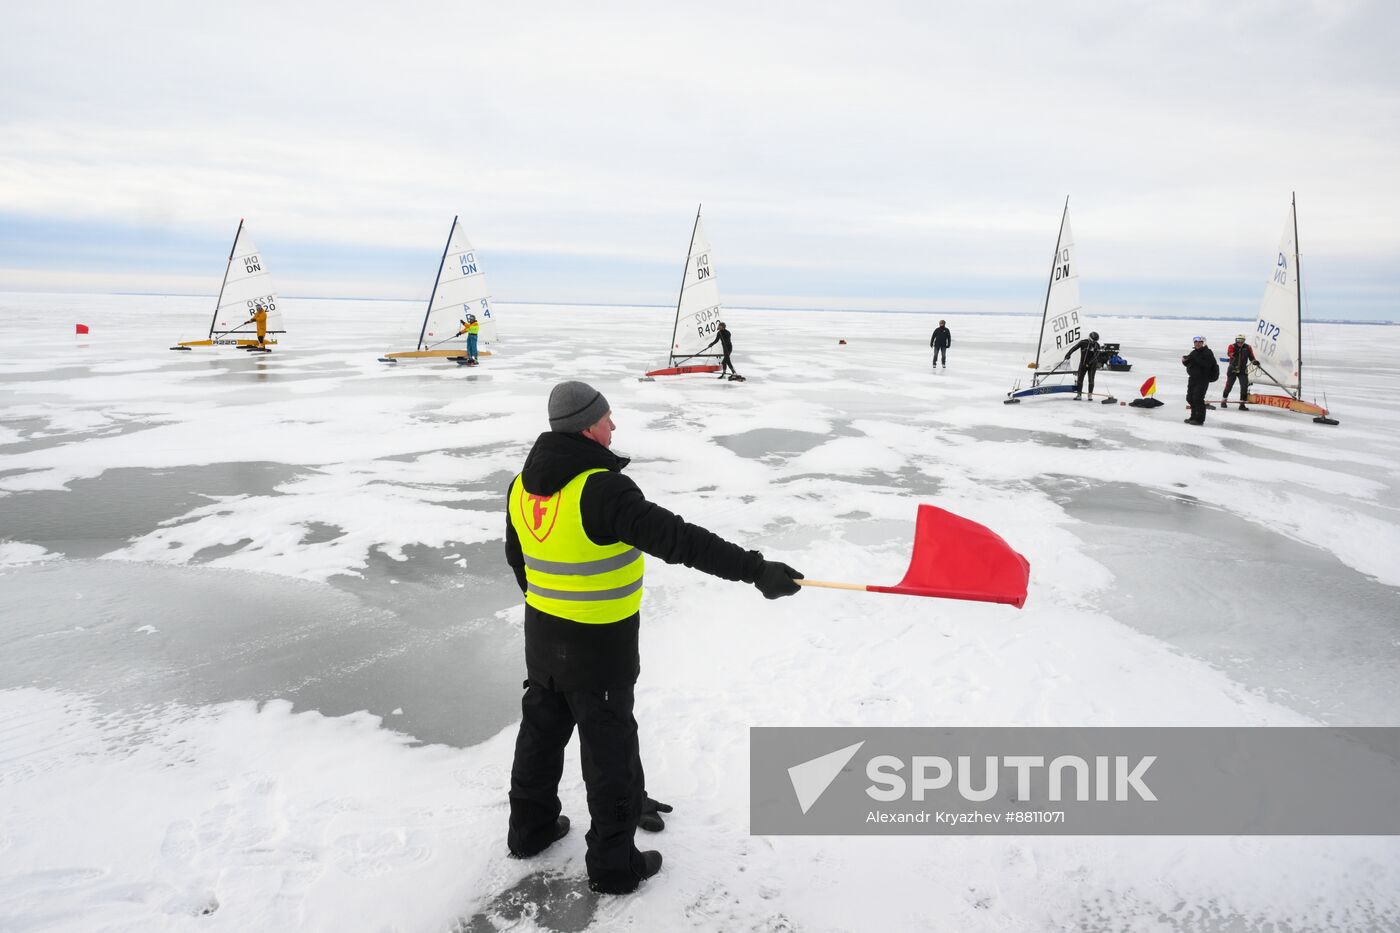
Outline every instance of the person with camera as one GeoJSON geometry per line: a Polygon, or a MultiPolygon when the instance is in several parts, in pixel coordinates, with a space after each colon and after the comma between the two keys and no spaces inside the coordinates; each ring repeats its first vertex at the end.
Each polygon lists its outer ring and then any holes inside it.
{"type": "Polygon", "coordinates": [[[1191,409],[1191,414],[1184,422],[1195,425],[1203,425],[1205,420],[1206,406],[1206,394],[1209,384],[1219,379],[1220,371],[1218,362],[1202,336],[1193,337],[1193,349],[1181,358],[1188,375],[1187,401],[1191,409]]]}

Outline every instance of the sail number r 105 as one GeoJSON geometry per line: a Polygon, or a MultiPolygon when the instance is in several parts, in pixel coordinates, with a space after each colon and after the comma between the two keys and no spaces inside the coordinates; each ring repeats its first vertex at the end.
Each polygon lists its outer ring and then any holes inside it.
{"type": "Polygon", "coordinates": [[[1080,339],[1080,326],[1077,311],[1072,311],[1065,314],[1059,315],[1051,320],[1052,333],[1055,334],[1055,343],[1056,349],[1062,349],[1080,339]]]}

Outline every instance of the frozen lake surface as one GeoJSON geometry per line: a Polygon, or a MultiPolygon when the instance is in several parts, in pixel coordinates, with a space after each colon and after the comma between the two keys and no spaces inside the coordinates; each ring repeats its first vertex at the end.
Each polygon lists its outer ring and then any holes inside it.
{"type": "MultiPolygon", "coordinates": [[[[1000,400],[1025,369],[1038,318],[953,316],[949,367],[929,371],[929,315],[726,310],[743,384],[701,376],[642,383],[636,376],[661,363],[672,318],[665,309],[503,305],[503,345],[478,368],[376,361],[415,337],[419,303],[285,299],[289,335],[272,355],[165,348],[206,328],[210,301],[183,297],[0,295],[0,691],[0,928],[20,930],[960,929],[1352,930],[1400,928],[1400,841],[1391,838],[753,837],[748,834],[748,727],[780,725],[1400,725],[1400,327],[1307,325],[1305,386],[1328,400],[1339,427],[1276,411],[1212,411],[1204,428],[1185,426],[1180,356],[1198,331],[1222,350],[1241,323],[1095,318],[1094,326],[1135,364],[1131,374],[1102,373],[1098,384],[1126,402],[1150,374],[1167,406],[1153,411],[1048,398],[1005,407],[1000,400]],[[751,589],[652,562],[643,619],[638,715],[651,792],[678,807],[659,838],[667,867],[634,898],[598,900],[586,891],[581,830],[532,863],[504,860],[505,798],[523,666],[519,593],[501,555],[504,491],[540,430],[549,387],[568,377],[589,380],[610,398],[629,472],[656,502],[817,578],[889,584],[904,572],[917,502],[931,502],[991,526],[1032,562],[1026,609],[815,591],[770,604],[751,589]]],[[[587,819],[575,745],[560,793],[577,826],[587,819]]]]}

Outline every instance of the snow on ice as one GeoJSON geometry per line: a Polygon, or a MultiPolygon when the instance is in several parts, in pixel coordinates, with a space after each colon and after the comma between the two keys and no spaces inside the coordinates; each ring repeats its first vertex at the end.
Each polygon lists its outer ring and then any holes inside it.
{"type": "MultiPolygon", "coordinates": [[[[663,361],[671,316],[663,309],[502,305],[502,346],[475,371],[441,363],[379,364],[380,353],[412,344],[420,307],[408,302],[283,300],[289,334],[273,354],[165,349],[206,326],[209,301],[174,297],[0,295],[0,636],[0,926],[7,930],[573,929],[1368,929],[1400,926],[1400,846],[1394,838],[758,837],[748,835],[748,727],[760,725],[1397,725],[1400,597],[1400,328],[1309,324],[1307,390],[1328,400],[1339,427],[1276,411],[1212,411],[1204,428],[1185,426],[1180,355],[1200,331],[1221,351],[1240,323],[1095,318],[1095,327],[1136,365],[1132,374],[1101,373],[1099,386],[1127,401],[1150,374],[1167,406],[1155,412],[1055,399],[999,404],[1028,362],[1036,318],[954,315],[949,368],[929,371],[928,315],[727,310],[743,385],[701,377],[641,383],[636,376],[663,361]],[[652,562],[644,608],[638,712],[650,792],[676,806],[662,835],[641,840],[665,852],[665,869],[633,898],[597,899],[585,887],[581,830],[529,863],[503,859],[508,777],[522,664],[519,597],[500,554],[504,489],[540,430],[548,388],[565,377],[589,380],[610,398],[630,473],[655,501],[816,578],[890,584],[904,572],[917,502],[932,502],[994,528],[1032,563],[1026,609],[815,590],[769,604],[753,589],[652,562]]],[[[574,746],[560,793],[578,827],[587,816],[574,746]]]]}

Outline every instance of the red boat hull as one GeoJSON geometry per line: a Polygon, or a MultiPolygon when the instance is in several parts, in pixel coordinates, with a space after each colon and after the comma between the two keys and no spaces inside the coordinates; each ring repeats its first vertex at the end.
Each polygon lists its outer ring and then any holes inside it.
{"type": "Polygon", "coordinates": [[[720,365],[695,365],[691,366],[673,367],[664,368],[648,372],[644,375],[651,377],[671,375],[678,375],[696,373],[714,373],[720,371],[720,365]]]}

